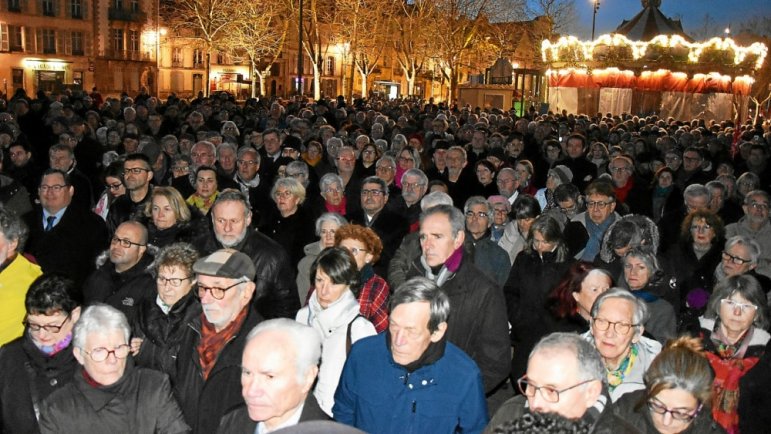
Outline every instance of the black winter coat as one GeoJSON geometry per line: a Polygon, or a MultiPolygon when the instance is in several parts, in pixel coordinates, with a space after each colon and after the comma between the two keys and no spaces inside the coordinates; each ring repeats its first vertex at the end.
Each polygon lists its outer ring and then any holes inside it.
{"type": "Polygon", "coordinates": [[[547,301],[549,293],[555,287],[571,264],[573,259],[557,262],[556,253],[552,252],[545,253],[542,258],[536,251],[524,251],[519,253],[513,265],[503,289],[505,297],[509,321],[512,327],[511,336],[515,349],[512,365],[512,376],[518,377],[524,374],[529,353],[540,338],[549,333],[549,319],[551,315],[547,308],[547,301]]]}
{"type": "MultiPolygon", "coordinates": [[[[501,289],[492,279],[486,276],[475,266],[467,255],[462,260],[460,267],[453,277],[440,286],[450,300],[451,313],[446,334],[448,341],[457,346],[475,361],[481,372],[484,381],[485,391],[489,392],[505,380],[510,364],[510,345],[508,339],[508,327],[505,311],[505,303],[501,289]]],[[[419,257],[412,264],[406,279],[418,276],[426,276],[419,257]]]]}
{"type": "Polygon", "coordinates": [[[241,359],[248,332],[263,320],[262,316],[248,306],[249,311],[240,330],[227,342],[217,357],[216,362],[206,380],[204,380],[197,350],[200,341],[201,319],[200,315],[187,323],[177,361],[177,378],[174,387],[174,393],[181,406],[183,414],[195,433],[208,434],[215,432],[226,412],[243,402],[241,391],[241,359]]]}
{"type": "Polygon", "coordinates": [[[135,357],[136,365],[143,367],[158,370],[169,375],[171,382],[175,385],[176,375],[176,363],[181,344],[187,329],[187,324],[200,316],[202,311],[199,299],[192,291],[174,304],[168,314],[164,314],[156,302],[155,298],[150,297],[143,300],[137,308],[135,322],[132,326],[132,335],[143,339],[140,351],[135,357]]]}
{"type": "Polygon", "coordinates": [[[739,420],[739,426],[741,434],[766,434],[771,426],[771,391],[771,339],[767,344],[763,354],[756,365],[740,379],[740,393],[738,406],[739,420]]]}
{"type": "MultiPolygon", "coordinates": [[[[260,315],[267,319],[282,317],[293,319],[300,307],[300,302],[295,279],[295,271],[291,268],[288,254],[285,249],[265,235],[255,230],[248,228],[244,239],[233,248],[247,255],[252,259],[257,272],[254,281],[256,285],[254,297],[252,301],[260,315]]],[[[215,237],[212,230],[195,240],[194,245],[202,255],[207,255],[225,247],[215,237]]]]}
{"type": "MultiPolygon", "coordinates": [[[[237,407],[225,415],[221,420],[217,434],[235,434],[239,433],[250,434],[255,432],[258,422],[251,420],[248,414],[246,404],[242,404],[237,407]]],[[[298,423],[320,420],[324,421],[331,420],[328,415],[321,410],[315,397],[312,393],[308,393],[304,403],[304,406],[298,423]]]]}
{"type": "Polygon", "coordinates": [[[31,434],[39,432],[34,406],[39,406],[49,395],[72,381],[74,373],[78,370],[79,365],[74,357],[71,346],[63,349],[52,357],[46,355],[37,348],[28,336],[24,335],[0,348],[0,434],[31,434]]]}
{"type": "Polygon", "coordinates": [[[108,260],[102,266],[89,276],[83,285],[84,301],[86,305],[97,303],[105,303],[119,310],[125,314],[130,324],[134,321],[137,306],[145,299],[154,299],[156,292],[155,278],[146,270],[153,260],[153,256],[146,252],[137,264],[128,270],[121,273],[116,272],[114,264],[108,260]]]}
{"type": "MultiPolygon", "coordinates": [[[[636,428],[640,434],[658,434],[658,431],[653,424],[647,405],[643,404],[639,410],[635,408],[641,400],[644,400],[645,394],[645,390],[638,390],[626,394],[620,397],[614,404],[613,408],[614,414],[636,428]]],[[[724,429],[712,419],[710,409],[705,406],[687,428],[680,433],[682,434],[725,434],[724,429]]]]}

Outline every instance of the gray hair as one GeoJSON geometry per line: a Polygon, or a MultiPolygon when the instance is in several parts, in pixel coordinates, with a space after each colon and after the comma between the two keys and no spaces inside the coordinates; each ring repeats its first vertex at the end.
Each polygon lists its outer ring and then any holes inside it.
{"type": "Polygon", "coordinates": [[[395,170],[396,166],[396,164],[395,160],[392,156],[388,155],[383,155],[376,163],[376,167],[381,167],[382,163],[390,163],[393,169],[391,170],[395,170]]]}
{"type": "Polygon", "coordinates": [[[766,201],[767,202],[771,202],[771,200],[768,193],[762,190],[752,190],[745,195],[743,203],[746,205],[750,205],[753,201],[752,197],[758,196],[762,196],[766,201]]]}
{"type": "Polygon", "coordinates": [[[567,350],[573,352],[576,358],[576,366],[579,372],[579,381],[589,381],[594,380],[601,381],[604,385],[607,381],[606,368],[599,353],[592,344],[574,333],[557,332],[548,335],[544,337],[538,342],[530,353],[528,360],[540,351],[557,350],[567,350]]]}
{"type": "Polygon", "coordinates": [[[726,199],[725,194],[727,188],[725,184],[717,180],[713,180],[705,184],[705,186],[710,192],[710,198],[712,198],[714,191],[720,190],[721,194],[721,201],[720,205],[722,206],[726,199]]]}
{"type": "Polygon", "coordinates": [[[122,333],[125,339],[125,343],[128,344],[131,332],[130,326],[126,317],[123,313],[113,307],[103,304],[94,304],[84,310],[79,319],[76,323],[73,330],[73,346],[81,349],[85,349],[85,343],[86,339],[90,334],[95,333],[105,334],[114,331],[118,331],[122,333]]]}
{"type": "Polygon", "coordinates": [[[425,219],[433,215],[440,214],[446,216],[450,222],[453,239],[457,239],[458,234],[463,232],[465,228],[465,216],[459,209],[451,205],[447,205],[441,204],[427,209],[422,212],[420,216],[420,224],[422,225],[425,219]]]}
{"type": "MultiPolygon", "coordinates": [[[[28,229],[24,222],[12,211],[8,209],[0,207],[0,231],[7,242],[17,241],[17,246],[14,251],[18,252],[23,250],[23,247],[28,235],[28,229]]],[[[0,260],[5,260],[5,258],[0,258],[0,260]]]]}
{"type": "Polygon", "coordinates": [[[293,346],[295,357],[295,361],[296,377],[298,384],[303,383],[308,372],[311,368],[319,365],[321,357],[322,343],[320,335],[311,327],[287,318],[278,318],[264,321],[263,321],[252,329],[247,335],[246,340],[247,343],[256,337],[261,333],[271,331],[276,331],[288,335],[289,339],[283,340],[284,344],[293,346]]]}
{"type": "Polygon", "coordinates": [[[214,203],[211,208],[212,222],[214,218],[214,211],[219,204],[225,202],[238,202],[242,204],[244,208],[244,216],[245,218],[251,215],[251,209],[247,198],[240,190],[234,189],[225,189],[219,193],[214,203]]]}
{"type": "Polygon", "coordinates": [[[279,187],[285,188],[294,196],[298,199],[298,205],[302,204],[306,197],[306,191],[302,184],[296,179],[292,177],[285,177],[283,178],[278,178],[275,182],[272,188],[270,193],[271,197],[275,200],[275,195],[279,187]]]}
{"type": "Polygon", "coordinates": [[[490,221],[492,221],[492,217],[493,209],[492,205],[482,196],[471,196],[465,203],[463,211],[465,213],[469,212],[470,208],[475,205],[484,205],[490,221]]]}
{"type": "Polygon", "coordinates": [[[423,197],[420,202],[421,210],[424,211],[439,205],[444,205],[453,206],[453,200],[447,193],[436,191],[428,194],[423,197]]]}
{"type": "Polygon", "coordinates": [[[216,157],[217,153],[217,148],[212,142],[205,140],[201,141],[199,141],[194,144],[191,148],[191,152],[193,150],[192,149],[198,146],[204,146],[208,148],[216,157]]]}
{"type": "Polygon", "coordinates": [[[738,244],[744,245],[747,249],[751,257],[751,264],[756,265],[758,262],[761,252],[761,247],[757,241],[747,236],[741,235],[735,235],[727,240],[725,244],[724,249],[726,251],[738,244]]]}
{"type": "Polygon", "coordinates": [[[649,313],[646,303],[639,299],[627,289],[618,287],[614,287],[603,293],[598,296],[591,308],[590,314],[592,318],[595,318],[604,302],[609,299],[615,298],[625,300],[632,304],[633,308],[633,314],[632,321],[634,325],[635,335],[639,337],[642,332],[643,326],[649,317],[649,313]]]}
{"type": "Polygon", "coordinates": [[[239,148],[237,154],[237,159],[242,159],[245,154],[249,153],[254,154],[255,158],[255,161],[259,164],[261,161],[261,157],[258,151],[252,147],[248,145],[246,145],[239,148]]]}
{"type": "Polygon", "coordinates": [[[627,253],[623,259],[623,264],[626,265],[628,258],[636,258],[642,261],[649,270],[649,278],[652,283],[658,276],[659,278],[661,268],[658,260],[654,252],[649,248],[645,246],[637,246],[631,248],[627,253]]]}
{"type": "Polygon", "coordinates": [[[323,214],[316,220],[315,225],[315,232],[317,236],[320,236],[321,226],[326,222],[332,222],[336,223],[339,228],[349,223],[346,218],[337,213],[328,212],[323,214]]]}
{"type": "Polygon", "coordinates": [[[422,161],[420,155],[420,153],[415,149],[411,147],[404,147],[398,152],[400,153],[404,152],[408,152],[412,158],[414,163],[414,167],[418,169],[420,169],[422,165],[422,161]]]}
{"type": "Polygon", "coordinates": [[[418,168],[412,168],[404,172],[400,180],[403,185],[407,176],[412,176],[420,178],[420,183],[425,187],[429,182],[428,178],[422,170],[418,168]]]}
{"type": "Polygon", "coordinates": [[[439,287],[435,282],[424,277],[414,277],[404,282],[398,286],[391,296],[389,308],[391,312],[399,305],[417,302],[429,302],[430,306],[430,314],[428,328],[431,333],[435,332],[440,324],[448,320],[450,313],[450,302],[448,296],[439,287]]]}
{"type": "Polygon", "coordinates": [[[711,200],[711,194],[708,188],[701,184],[692,184],[684,189],[683,196],[684,200],[690,197],[691,198],[702,196],[707,197],[708,201],[711,200]]]}
{"type": "Polygon", "coordinates": [[[753,321],[753,325],[757,328],[765,330],[769,324],[768,301],[765,292],[756,278],[750,275],[745,274],[723,278],[715,286],[708,302],[704,315],[705,318],[712,319],[719,319],[721,299],[729,299],[732,295],[737,294],[743,297],[751,304],[755,305],[757,308],[753,321]]]}
{"type": "Polygon", "coordinates": [[[235,145],[229,142],[224,142],[217,147],[216,156],[218,160],[219,160],[221,153],[223,149],[227,149],[231,150],[235,154],[237,154],[237,149],[235,145]]]}
{"type": "Polygon", "coordinates": [[[344,183],[341,177],[334,173],[327,173],[320,179],[319,184],[320,191],[323,193],[329,186],[335,184],[339,186],[341,190],[344,188],[344,183]]]}

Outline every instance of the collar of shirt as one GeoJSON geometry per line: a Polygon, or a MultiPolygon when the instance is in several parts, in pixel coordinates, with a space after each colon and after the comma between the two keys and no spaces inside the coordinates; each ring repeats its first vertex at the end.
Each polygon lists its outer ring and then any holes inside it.
{"type": "Polygon", "coordinates": [[[257,425],[255,432],[255,434],[265,434],[271,432],[280,430],[280,429],[296,425],[299,423],[302,413],[304,406],[304,402],[302,402],[295,411],[293,415],[283,423],[277,426],[272,430],[268,429],[264,422],[260,421],[257,425]]]}
{"type": "Polygon", "coordinates": [[[47,220],[49,216],[54,216],[55,218],[53,225],[54,227],[59,224],[60,221],[67,208],[68,207],[66,207],[61,209],[61,210],[54,214],[50,214],[47,210],[43,209],[43,214],[42,225],[44,229],[47,225],[47,220]]]}

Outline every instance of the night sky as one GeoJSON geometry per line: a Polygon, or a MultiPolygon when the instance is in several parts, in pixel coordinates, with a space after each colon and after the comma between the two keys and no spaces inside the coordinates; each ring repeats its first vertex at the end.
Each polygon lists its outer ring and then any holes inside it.
{"type": "MultiPolygon", "coordinates": [[[[662,0],[660,10],[668,17],[681,20],[686,33],[703,32],[706,13],[709,13],[712,23],[710,27],[721,32],[731,23],[735,28],[738,23],[742,22],[753,16],[771,16],[771,1],[767,0],[662,0]]],[[[628,20],[635,16],[642,8],[640,0],[600,0],[600,8],[597,15],[596,28],[596,35],[608,33],[615,29],[624,19],[628,20]]],[[[588,39],[591,35],[592,13],[592,0],[575,0],[576,8],[578,13],[577,36],[588,39]]],[[[713,33],[708,36],[724,36],[713,33]]]]}

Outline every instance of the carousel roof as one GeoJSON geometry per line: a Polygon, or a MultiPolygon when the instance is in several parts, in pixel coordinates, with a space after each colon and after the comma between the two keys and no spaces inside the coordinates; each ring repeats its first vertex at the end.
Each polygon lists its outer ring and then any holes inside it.
{"type": "Polygon", "coordinates": [[[621,34],[632,40],[644,41],[648,41],[659,35],[680,35],[688,41],[694,41],[683,30],[680,20],[674,20],[667,17],[660,11],[661,0],[642,0],[643,10],[631,19],[623,21],[613,33],[621,34]]]}

